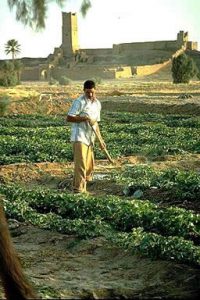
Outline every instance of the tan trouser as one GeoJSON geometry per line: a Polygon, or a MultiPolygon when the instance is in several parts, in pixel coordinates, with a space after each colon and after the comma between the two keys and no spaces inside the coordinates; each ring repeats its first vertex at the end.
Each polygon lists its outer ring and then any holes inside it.
{"type": "Polygon", "coordinates": [[[91,181],[92,179],[92,174],[94,167],[94,158],[93,147],[92,145],[88,146],[80,142],[74,142],[73,144],[74,164],[74,169],[73,188],[74,192],[85,192],[86,190],[86,185],[87,181],[91,181]]]}

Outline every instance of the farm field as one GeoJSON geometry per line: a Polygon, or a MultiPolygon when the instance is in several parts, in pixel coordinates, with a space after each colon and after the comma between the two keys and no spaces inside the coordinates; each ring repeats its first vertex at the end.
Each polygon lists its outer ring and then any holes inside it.
{"type": "Polygon", "coordinates": [[[97,95],[102,104],[102,119],[100,125],[101,130],[114,164],[109,163],[104,153],[100,151],[97,142],[95,147],[96,163],[93,182],[88,186],[89,195],[73,195],[71,189],[73,167],[71,145],[69,141],[70,125],[65,122],[65,115],[72,102],[82,91],[82,82],[73,82],[68,86],[52,86],[39,82],[25,83],[15,88],[0,88],[0,97],[9,95],[10,101],[4,113],[0,118],[0,190],[13,239],[22,261],[25,271],[41,297],[45,299],[133,299],[192,299],[197,298],[200,290],[200,82],[194,81],[189,84],[174,85],[167,80],[159,81],[156,77],[136,78],[126,80],[103,81],[97,85],[97,95]]]}

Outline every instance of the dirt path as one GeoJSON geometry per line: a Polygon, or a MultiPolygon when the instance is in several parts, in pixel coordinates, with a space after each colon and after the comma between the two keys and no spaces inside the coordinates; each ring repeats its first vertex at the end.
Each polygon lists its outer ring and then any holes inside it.
{"type": "Polygon", "coordinates": [[[172,262],[159,260],[153,261],[149,259],[136,256],[113,245],[101,237],[92,239],[82,240],[75,236],[69,236],[41,229],[10,220],[10,225],[14,243],[23,263],[24,269],[27,275],[39,292],[40,296],[48,295],[48,298],[55,299],[153,299],[194,299],[199,294],[200,270],[188,266],[183,264],[177,264],[172,262]]]}

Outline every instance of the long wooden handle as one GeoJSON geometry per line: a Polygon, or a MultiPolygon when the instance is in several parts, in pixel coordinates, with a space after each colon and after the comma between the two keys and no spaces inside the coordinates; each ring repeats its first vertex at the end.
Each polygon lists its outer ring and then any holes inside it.
{"type": "Polygon", "coordinates": [[[105,147],[103,147],[103,151],[104,151],[109,161],[113,164],[114,164],[114,162],[110,155],[105,147]]]}
{"type": "Polygon", "coordinates": [[[114,164],[114,162],[109,153],[108,152],[108,151],[104,145],[105,144],[102,138],[99,134],[94,127],[95,126],[91,126],[101,146],[101,147],[105,153],[109,161],[113,164],[114,164]]]}

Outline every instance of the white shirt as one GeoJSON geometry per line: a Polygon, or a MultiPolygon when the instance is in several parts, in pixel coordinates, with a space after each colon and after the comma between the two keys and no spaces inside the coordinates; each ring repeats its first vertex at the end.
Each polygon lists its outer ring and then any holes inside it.
{"type": "MultiPolygon", "coordinates": [[[[73,116],[82,115],[86,114],[91,118],[99,122],[100,120],[101,103],[97,98],[93,101],[89,100],[91,99],[86,99],[85,94],[74,100],[74,101],[68,113],[68,115],[73,116]]],[[[78,141],[83,143],[89,146],[89,145],[94,144],[95,138],[95,134],[92,129],[89,123],[84,121],[85,122],[76,123],[72,123],[71,134],[71,142],[75,142],[78,141]]]]}

